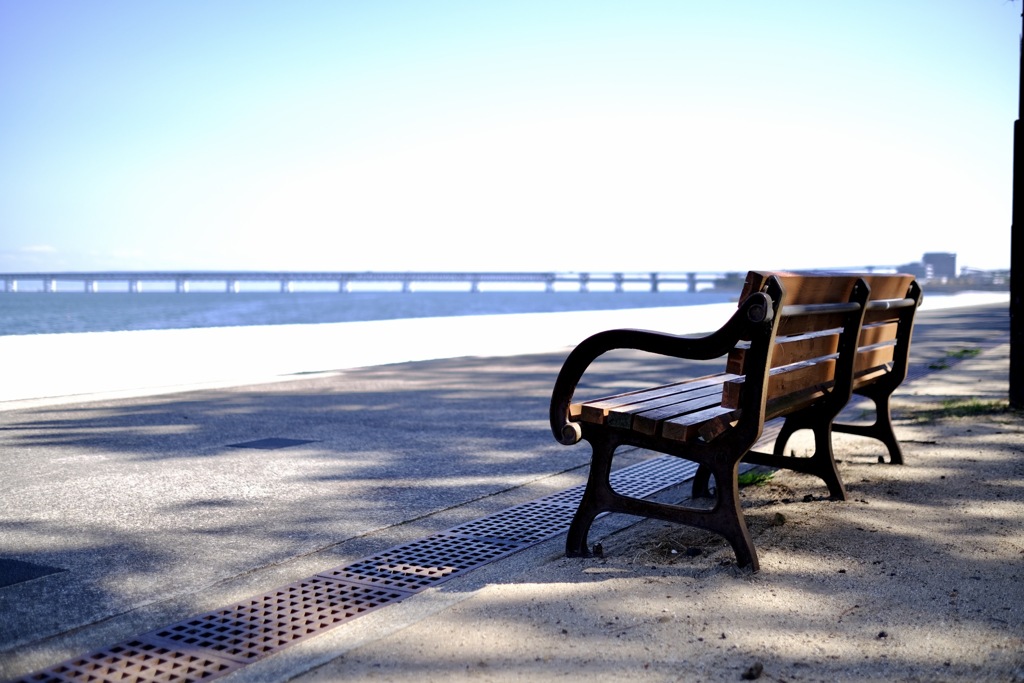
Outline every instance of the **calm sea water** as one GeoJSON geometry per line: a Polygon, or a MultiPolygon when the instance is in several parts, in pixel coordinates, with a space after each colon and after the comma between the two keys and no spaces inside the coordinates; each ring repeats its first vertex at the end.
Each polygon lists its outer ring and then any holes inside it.
{"type": "Polygon", "coordinates": [[[32,292],[0,293],[0,336],[61,333],[325,323],[456,316],[624,309],[721,303],[735,300],[739,292],[707,291],[693,293],[668,291],[582,292],[364,292],[230,293],[198,292],[183,294],[168,292],[131,293],[32,292]]]}

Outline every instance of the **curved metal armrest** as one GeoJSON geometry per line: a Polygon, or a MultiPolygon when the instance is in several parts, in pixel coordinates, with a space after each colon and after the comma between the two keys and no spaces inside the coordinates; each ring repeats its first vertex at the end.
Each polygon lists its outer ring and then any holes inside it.
{"type": "Polygon", "coordinates": [[[550,407],[550,424],[555,439],[565,445],[575,444],[582,438],[580,424],[569,421],[569,407],[577,385],[590,365],[604,353],[619,349],[632,349],[664,356],[695,360],[705,360],[721,357],[733,349],[739,340],[744,338],[751,325],[770,321],[773,315],[772,301],[768,295],[759,292],[748,297],[726,323],[718,330],[708,335],[696,337],[632,329],[616,329],[600,332],[589,337],[575,347],[564,362],[554,385],[550,407]]]}

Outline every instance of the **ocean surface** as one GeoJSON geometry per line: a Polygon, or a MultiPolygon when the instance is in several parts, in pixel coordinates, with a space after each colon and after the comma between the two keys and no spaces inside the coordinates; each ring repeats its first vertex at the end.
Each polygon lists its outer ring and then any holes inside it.
{"type": "Polygon", "coordinates": [[[466,292],[287,292],[195,292],[191,293],[155,292],[138,293],[116,292],[85,293],[79,292],[20,292],[0,293],[0,336],[69,333],[333,323],[447,317],[690,306],[735,301],[739,292],[607,291],[514,292],[498,291],[466,292]]]}

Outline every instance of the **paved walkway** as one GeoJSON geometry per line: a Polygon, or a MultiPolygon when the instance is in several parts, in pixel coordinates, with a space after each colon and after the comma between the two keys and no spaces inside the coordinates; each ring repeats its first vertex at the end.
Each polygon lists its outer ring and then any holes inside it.
{"type": "MultiPolygon", "coordinates": [[[[592,538],[608,534],[606,561],[565,560],[557,536],[243,666],[223,680],[471,678],[513,680],[579,676],[658,680],[733,680],[759,661],[776,681],[887,678],[1024,680],[1024,621],[1020,569],[1024,493],[1020,422],[996,412],[977,419],[933,417],[945,398],[1006,401],[1008,316],[1003,306],[921,313],[913,355],[918,368],[949,366],[917,378],[897,394],[908,417],[899,427],[908,451],[908,467],[880,467],[852,441],[845,477],[861,503],[782,503],[817,491],[814,484],[789,473],[748,494],[763,570],[754,577],[719,563],[729,555],[717,540],[644,522],[627,533],[614,534],[632,520],[608,518],[592,538]],[[865,539],[833,544],[829,536],[855,534],[854,517],[881,549],[859,557],[865,539]],[[960,549],[962,538],[993,539],[990,548],[960,549]],[[977,358],[961,360],[946,353],[964,348],[985,349],[977,358]],[[941,509],[944,519],[911,523],[925,509],[941,509]],[[845,621],[861,629],[852,637],[838,626],[845,621]],[[934,501],[912,499],[912,491],[927,491],[934,501]],[[771,526],[777,512],[793,522],[771,526]]],[[[365,368],[281,383],[58,405],[33,405],[0,413],[6,470],[0,519],[0,625],[0,678],[15,678],[295,583],[323,572],[573,487],[585,479],[587,449],[558,447],[546,430],[546,403],[564,353],[494,358],[468,358],[365,368]]],[[[603,376],[609,382],[629,371],[633,361],[624,357],[603,376]]]]}

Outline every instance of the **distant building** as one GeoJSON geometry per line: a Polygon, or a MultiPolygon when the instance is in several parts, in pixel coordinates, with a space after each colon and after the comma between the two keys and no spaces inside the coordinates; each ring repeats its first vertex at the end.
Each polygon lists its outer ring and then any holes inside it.
{"type": "Polygon", "coordinates": [[[922,260],[925,271],[925,277],[928,279],[955,279],[957,276],[956,259],[957,255],[954,253],[935,252],[924,254],[922,260]]]}

